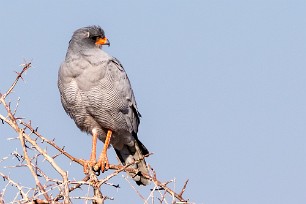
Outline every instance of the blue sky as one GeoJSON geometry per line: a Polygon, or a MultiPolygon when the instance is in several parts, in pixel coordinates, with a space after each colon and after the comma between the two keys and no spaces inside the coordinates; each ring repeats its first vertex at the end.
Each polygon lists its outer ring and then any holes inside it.
{"type": "MultiPolygon", "coordinates": [[[[163,181],[175,178],[177,188],[181,187],[186,179],[190,179],[185,196],[195,203],[216,204],[235,204],[306,203],[306,197],[306,56],[306,2],[297,0],[287,1],[283,0],[183,1],[90,1],[57,1],[52,2],[18,1],[2,2],[0,6],[0,56],[0,92],[4,92],[15,78],[14,70],[20,70],[19,65],[25,60],[32,61],[33,67],[25,76],[25,81],[20,83],[11,97],[12,102],[21,97],[18,114],[31,120],[47,138],[53,138],[73,154],[82,158],[89,158],[91,141],[89,136],[80,132],[61,107],[56,83],[58,67],[64,59],[70,37],[77,28],[90,25],[100,25],[105,31],[112,45],[103,49],[119,59],[125,68],[131,81],[142,117],[139,136],[142,141],[153,154],[148,160],[163,181]]],[[[111,203],[142,203],[123,178],[119,177],[113,181],[123,186],[119,191],[105,189],[105,193],[116,198],[111,203]]],[[[5,138],[15,136],[4,124],[0,129],[0,157],[5,156],[14,149],[20,150],[19,142],[9,141],[5,138]]],[[[68,174],[73,178],[82,178],[82,168],[73,164],[68,174]]],[[[114,151],[110,149],[111,161],[116,162],[114,151]]],[[[149,195],[149,188],[141,189],[145,195],[149,195]]],[[[0,181],[0,189],[6,184],[0,181]]]]}

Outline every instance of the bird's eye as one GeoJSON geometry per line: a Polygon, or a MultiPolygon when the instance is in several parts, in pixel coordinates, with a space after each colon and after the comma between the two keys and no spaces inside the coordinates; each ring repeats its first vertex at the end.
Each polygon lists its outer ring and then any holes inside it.
{"type": "Polygon", "coordinates": [[[99,37],[100,36],[92,36],[88,37],[95,41],[97,41],[99,37]]]}

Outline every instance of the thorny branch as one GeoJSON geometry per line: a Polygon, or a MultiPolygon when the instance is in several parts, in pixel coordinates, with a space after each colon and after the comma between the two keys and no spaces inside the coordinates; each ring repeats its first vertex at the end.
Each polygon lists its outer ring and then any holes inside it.
{"type": "Polygon", "coordinates": [[[24,201],[29,201],[29,199],[27,195],[23,190],[23,187],[22,187],[17,183],[10,178],[10,177],[5,175],[1,172],[0,171],[0,175],[4,180],[8,180],[9,184],[11,184],[17,188],[19,193],[20,193],[21,196],[24,201]]]}
{"type": "MultiPolygon", "coordinates": [[[[14,181],[12,177],[0,172],[0,176],[8,183],[0,194],[0,203],[4,203],[4,199],[9,185],[14,186],[17,190],[13,202],[22,203],[71,203],[71,199],[91,200],[93,203],[102,204],[106,199],[112,200],[115,199],[102,194],[101,189],[101,185],[108,185],[108,181],[122,172],[133,173],[139,173],[129,166],[133,164],[124,165],[110,165],[110,169],[114,171],[103,179],[99,179],[96,172],[92,170],[80,181],[69,179],[67,171],[63,169],[56,160],[58,157],[63,156],[76,163],[83,166],[86,161],[77,158],[68,153],[64,148],[57,145],[54,140],[49,140],[38,132],[38,128],[33,128],[30,122],[26,122],[16,116],[19,103],[19,98],[14,111],[11,110],[10,103],[6,101],[7,97],[12,93],[19,80],[23,79],[23,75],[31,66],[31,62],[23,64],[21,72],[16,72],[17,76],[12,84],[4,94],[0,94],[0,102],[6,111],[6,115],[0,114],[0,119],[3,124],[7,124],[17,133],[23,154],[19,153],[15,150],[11,155],[18,159],[18,164],[9,168],[28,168],[35,183],[36,187],[24,187],[21,183],[14,181]],[[47,174],[50,173],[43,167],[41,162],[38,162],[40,156],[51,165],[60,178],[53,178],[47,174]],[[82,188],[82,186],[90,186],[92,190],[93,196],[85,195],[74,196],[70,193],[82,188]],[[54,148],[57,152],[54,157],[42,146],[42,142],[49,145],[54,148]]],[[[160,198],[156,197],[160,203],[167,203],[166,198],[167,193],[172,199],[172,203],[188,203],[188,200],[183,198],[183,193],[185,192],[188,180],[185,183],[179,194],[167,186],[170,182],[164,182],[159,181],[154,170],[150,167],[151,170],[150,175],[142,175],[153,182],[154,186],[147,199],[137,191],[135,187],[130,184],[144,203],[147,203],[150,198],[154,204],[154,192],[157,191],[160,193],[160,198]],[[164,193],[160,192],[163,189],[164,193]]],[[[115,188],[119,188],[119,185],[110,184],[115,188]]],[[[0,159],[0,163],[7,159],[7,157],[0,159]]],[[[126,177],[125,179],[130,183],[126,177]]]]}

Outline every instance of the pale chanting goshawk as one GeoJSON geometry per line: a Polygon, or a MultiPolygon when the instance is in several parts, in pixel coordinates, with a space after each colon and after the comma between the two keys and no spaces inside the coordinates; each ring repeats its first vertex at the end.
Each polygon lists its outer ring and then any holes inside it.
{"type": "Polygon", "coordinates": [[[149,153],[145,146],[139,140],[137,134],[140,121],[140,116],[130,82],[126,73],[123,67],[119,61],[102,50],[102,45],[111,45],[100,26],[90,26],[76,30],[72,35],[66,55],[65,60],[61,65],[58,74],[58,86],[60,93],[62,105],[67,114],[72,118],[79,129],[92,135],[92,149],[89,161],[85,162],[84,167],[84,173],[88,172],[88,165],[92,168],[100,170],[103,172],[109,168],[109,164],[107,156],[107,147],[111,144],[122,164],[132,164],[130,167],[134,168],[138,173],[130,173],[130,176],[135,180],[138,185],[147,185],[150,181],[142,175],[148,174],[148,169],[144,157],[149,153]],[[97,138],[104,142],[104,146],[98,161],[96,161],[96,148],[97,138]]]}

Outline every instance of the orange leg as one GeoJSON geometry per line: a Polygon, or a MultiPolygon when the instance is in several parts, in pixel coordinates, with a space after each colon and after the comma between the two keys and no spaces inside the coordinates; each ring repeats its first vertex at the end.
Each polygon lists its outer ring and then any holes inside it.
{"type": "Polygon", "coordinates": [[[88,172],[88,163],[90,168],[91,168],[95,165],[96,161],[96,151],[97,141],[98,135],[96,131],[92,131],[92,148],[90,158],[90,160],[85,162],[83,168],[85,174],[89,173],[88,172]]]}
{"type": "Polygon", "coordinates": [[[107,156],[107,150],[110,143],[111,135],[112,135],[112,131],[110,130],[108,130],[107,135],[105,140],[103,149],[100,155],[98,162],[98,167],[100,167],[102,172],[103,172],[109,168],[109,164],[107,156]]]}

